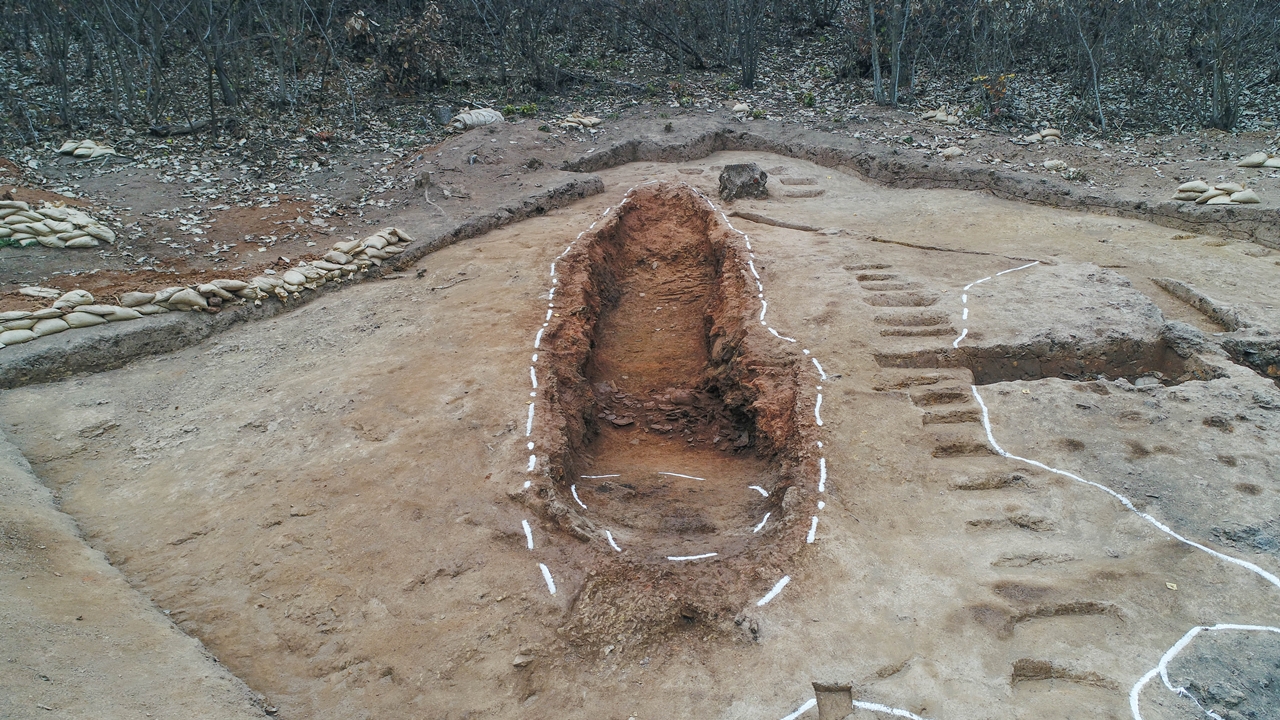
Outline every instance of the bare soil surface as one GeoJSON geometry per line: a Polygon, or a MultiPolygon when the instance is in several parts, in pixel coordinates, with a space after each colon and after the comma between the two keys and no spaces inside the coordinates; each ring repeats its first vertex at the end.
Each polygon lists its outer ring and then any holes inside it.
{"type": "MultiPolygon", "coordinates": [[[[482,214],[510,198],[556,182],[562,167],[633,138],[672,139],[717,130],[767,131],[800,138],[798,126],[765,121],[740,121],[724,109],[653,109],[637,105],[589,133],[560,130],[534,119],[481,128],[420,148],[386,148],[304,135],[282,142],[221,145],[206,137],[172,138],[145,148],[147,157],[89,162],[58,156],[43,158],[38,171],[13,163],[0,167],[18,199],[62,201],[74,204],[117,229],[116,245],[84,250],[0,247],[0,311],[32,308],[31,300],[15,292],[22,284],[87,290],[106,299],[124,292],[225,278],[244,279],[288,260],[319,259],[333,242],[393,223],[418,237],[482,214]],[[74,188],[74,199],[50,190],[74,188]]],[[[1256,189],[1263,202],[1249,208],[1280,209],[1280,171],[1235,167],[1238,158],[1260,150],[1276,152],[1280,142],[1275,130],[1228,134],[1210,130],[1182,135],[1122,137],[1111,140],[1064,138],[1062,145],[1019,144],[1017,135],[919,120],[916,114],[865,106],[851,121],[814,126],[861,151],[964,168],[981,168],[1013,177],[1065,183],[1081,195],[1110,190],[1137,204],[1167,203],[1177,185],[1186,180],[1235,181],[1256,189]],[[1068,175],[1043,167],[1047,160],[1061,160],[1080,173],[1068,175]],[[938,153],[954,145],[965,152],[958,160],[944,161],[938,153]]],[[[1207,210],[1180,203],[1187,212],[1207,210]]],[[[1232,208],[1207,209],[1221,216],[1232,208]]],[[[790,192],[803,194],[810,188],[792,187],[790,192]]]]}
{"type": "MultiPolygon", "coordinates": [[[[1235,365],[1219,345],[1236,336],[1151,281],[1173,277],[1256,319],[1252,337],[1276,331],[1280,268],[1266,247],[1127,220],[1013,203],[970,191],[885,189],[834,169],[766,153],[727,152],[684,163],[637,162],[602,171],[605,193],[430,253],[400,278],[359,284],[268,321],[238,326],[204,343],[107,372],[7,391],[0,399],[2,426],[81,529],[135,587],[285,717],[769,718],[814,718],[812,681],[851,685],[853,699],[933,718],[1130,718],[1130,691],[1190,629],[1222,623],[1280,626],[1276,587],[1263,574],[1172,538],[1134,511],[1147,513],[1183,537],[1270,574],[1280,573],[1275,517],[1280,516],[1280,391],[1265,369],[1235,365]],[[635,211],[627,262],[583,262],[616,282],[597,313],[552,296],[551,263],[635,186],[652,179],[714,193],[719,168],[753,161],[770,171],[770,199],[734,202],[730,222],[750,237],[748,278],[758,274],[763,292],[736,294],[761,355],[795,363],[794,427],[814,441],[802,458],[760,443],[759,420],[706,380],[715,363],[716,294],[729,287],[688,248],[716,238],[715,217],[635,211]],[[699,529],[749,526],[793,467],[795,521],[780,538],[688,564],[665,555],[717,535],[699,529]],[[596,428],[576,439],[529,372],[549,380],[557,354],[580,353],[584,403],[596,428]],[[667,399],[701,411],[663,431],[641,412],[667,399]],[[556,333],[533,338],[554,317],[597,319],[605,335],[556,333]],[[637,474],[633,488],[593,481],[563,494],[571,475],[637,474]],[[689,612],[718,590],[733,613],[689,612]],[[721,426],[748,431],[744,447],[713,440],[721,426]],[[549,489],[572,520],[527,498],[549,489]],[[710,479],[659,486],[660,470],[710,479]],[[1133,510],[1105,490],[1044,468],[1065,470],[1128,498],[1133,510]],[[531,400],[539,430],[526,435],[531,400]]],[[[1280,702],[1270,672],[1280,655],[1280,634],[1202,631],[1170,665],[1170,678],[1217,712],[1262,719],[1280,702]]],[[[1143,718],[1204,717],[1155,678],[1136,692],[1143,718]]],[[[137,661],[83,654],[64,669],[137,661]]],[[[430,227],[433,208],[420,206],[395,222],[430,227]]],[[[14,716],[46,717],[33,701],[14,716]]]]}
{"type": "Polygon", "coordinates": [[[238,719],[261,718],[265,708],[255,694],[213,658],[198,641],[184,634],[132,587],[101,552],[87,547],[74,521],[55,507],[55,496],[36,478],[18,450],[0,436],[0,621],[4,642],[0,657],[0,714],[7,718],[44,717],[200,717],[238,719]]]}

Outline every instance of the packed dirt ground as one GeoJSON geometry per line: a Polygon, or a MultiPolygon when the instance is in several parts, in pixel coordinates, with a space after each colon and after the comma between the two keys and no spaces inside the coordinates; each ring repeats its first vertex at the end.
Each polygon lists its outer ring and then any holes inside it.
{"type": "MultiPolygon", "coordinates": [[[[91,554],[65,525],[55,545],[40,538],[59,519],[37,488],[6,504],[3,714],[13,717],[235,717],[836,718],[810,684],[847,686],[852,717],[993,718],[1199,718],[1270,718],[1280,703],[1280,392],[1275,364],[1233,362],[1280,331],[1280,255],[1264,245],[998,199],[975,191],[884,188],[843,171],[764,152],[722,152],[687,162],[635,162],[598,171],[604,192],[436,250],[393,274],[326,294],[287,313],[119,369],[6,391],[0,398],[2,428],[94,550],[115,594],[89,591],[91,554]],[[693,190],[715,199],[720,169],[751,161],[770,172],[770,197],[701,209],[693,190]],[[628,240],[646,249],[623,262],[573,255],[616,217],[642,219],[628,240]],[[557,362],[587,347],[584,405],[564,402],[575,365],[557,362]],[[1167,661],[1170,692],[1152,671],[1189,630],[1226,623],[1263,630],[1206,629],[1167,661]],[[712,235],[720,270],[701,266],[679,237],[712,235]],[[775,378],[789,401],[759,405],[763,376],[775,378]],[[114,646],[112,613],[133,619],[129,645],[114,646]],[[585,317],[602,328],[600,338],[560,331],[585,317]],[[1197,309],[1166,287],[1188,287],[1212,302],[1197,309]],[[662,203],[682,197],[683,216],[663,225],[662,203]],[[147,602],[213,655],[187,644],[147,602]],[[107,689],[127,671],[134,684],[107,689]]],[[[542,133],[533,122],[475,131],[406,157],[379,156],[393,179],[380,205],[292,194],[257,212],[227,209],[179,255],[161,255],[162,283],[264,270],[282,254],[295,261],[364,226],[392,224],[425,238],[507,197],[564,179],[561,163],[625,135],[720,121],[693,115],[665,119],[637,112],[600,135],[542,133]],[[272,214],[299,212],[287,240],[272,214]]],[[[1052,155],[1133,199],[1164,199],[1185,176],[1247,180],[1271,210],[1280,205],[1280,179],[1178,140],[1121,148],[1014,146],[1007,137],[946,133],[899,115],[868,122],[862,140],[917,154],[965,141],[959,162],[1039,175],[1052,155]]],[[[137,221],[138,238],[92,253],[1,248],[9,291],[25,282],[110,295],[150,281],[122,251],[149,256],[163,219],[145,216],[190,201],[136,167],[82,177],[82,193],[118,208],[122,229],[137,221]]],[[[1227,156],[1276,145],[1274,138],[1235,136],[1227,156]]]]}
{"type": "MultiPolygon", "coordinates": [[[[726,108],[688,110],[637,105],[590,131],[567,130],[543,119],[521,119],[452,136],[433,146],[401,149],[299,128],[298,136],[280,140],[219,141],[210,137],[134,139],[132,157],[85,160],[28,150],[0,169],[0,195],[16,200],[67,202],[95,215],[115,229],[119,241],[97,249],[66,251],[40,247],[0,247],[0,311],[35,308],[39,303],[17,292],[24,284],[67,290],[80,287],[105,298],[131,291],[224,278],[244,279],[268,269],[320,258],[336,240],[358,237],[384,224],[411,224],[423,234],[468,220],[495,203],[560,181],[564,164],[633,137],[685,137],[720,129],[751,131],[783,124],[737,117],[726,108]]],[[[1211,130],[1170,136],[1126,136],[1103,141],[1066,136],[1060,144],[1023,143],[1024,136],[921,120],[920,114],[863,107],[859,116],[836,125],[818,122],[815,126],[868,151],[1066,182],[1082,193],[1107,189],[1135,202],[1167,203],[1180,183],[1194,179],[1238,183],[1256,190],[1264,209],[1280,208],[1280,168],[1236,168],[1236,160],[1253,152],[1278,152],[1280,135],[1274,130],[1229,134],[1211,130]],[[965,153],[956,160],[944,161],[940,153],[953,146],[965,153]]]]}

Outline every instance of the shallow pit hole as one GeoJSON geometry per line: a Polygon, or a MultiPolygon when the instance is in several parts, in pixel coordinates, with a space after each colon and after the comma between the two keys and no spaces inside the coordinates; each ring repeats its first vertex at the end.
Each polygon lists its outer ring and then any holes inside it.
{"type": "Polygon", "coordinates": [[[925,307],[935,305],[939,298],[935,295],[916,292],[882,292],[869,295],[863,301],[874,307],[925,307]]]}

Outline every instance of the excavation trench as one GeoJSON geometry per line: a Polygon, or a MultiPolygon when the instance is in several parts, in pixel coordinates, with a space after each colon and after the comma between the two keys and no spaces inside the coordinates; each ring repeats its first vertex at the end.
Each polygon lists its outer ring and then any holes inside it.
{"type": "Polygon", "coordinates": [[[797,500],[816,470],[803,449],[809,445],[801,418],[797,359],[760,325],[761,292],[749,268],[746,244],[699,195],[686,186],[653,186],[638,190],[593,231],[585,234],[559,262],[553,316],[541,345],[549,375],[543,392],[554,419],[546,482],[536,490],[540,508],[553,524],[591,549],[586,583],[575,600],[569,628],[580,641],[614,644],[646,639],[692,626],[729,630],[736,611],[764,594],[778,578],[761,570],[779,568],[803,545],[808,519],[796,510],[797,500]]]}
{"type": "Polygon", "coordinates": [[[982,385],[1011,381],[1032,381],[1051,377],[1076,381],[1126,379],[1137,384],[1156,382],[1166,385],[1174,385],[1193,380],[1208,380],[1223,376],[1222,370],[1202,361],[1193,354],[1179,351],[1163,338],[1147,339],[1126,338],[1086,344],[1043,341],[1023,344],[971,345],[943,351],[932,350],[904,353],[877,353],[875,359],[881,367],[904,368],[967,368],[973,373],[975,384],[982,385]]]}

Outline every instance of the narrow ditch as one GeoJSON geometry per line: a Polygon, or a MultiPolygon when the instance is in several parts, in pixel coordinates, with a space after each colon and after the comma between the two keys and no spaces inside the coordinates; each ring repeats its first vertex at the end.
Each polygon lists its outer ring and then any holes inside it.
{"type": "Polygon", "coordinates": [[[554,298],[557,316],[542,342],[550,374],[543,392],[553,413],[549,484],[538,491],[542,514],[589,549],[585,584],[575,600],[567,630],[575,641],[593,644],[627,644],[693,628],[704,637],[712,629],[731,632],[736,611],[768,589],[759,571],[779,568],[804,545],[808,516],[799,517],[796,505],[807,479],[816,475],[800,407],[799,360],[762,330],[757,284],[749,272],[744,242],[689,187],[660,185],[637,190],[621,208],[580,239],[559,263],[561,283],[554,298]]]}
{"type": "Polygon", "coordinates": [[[1046,341],[1015,345],[965,346],[954,349],[875,354],[875,359],[882,368],[967,368],[973,373],[975,384],[982,385],[1019,380],[1030,381],[1052,377],[1076,381],[1127,379],[1136,384],[1159,383],[1165,385],[1174,385],[1193,380],[1209,380],[1224,376],[1223,371],[1192,356],[1183,357],[1165,339],[1143,340],[1129,338],[1089,344],[1061,343],[1046,341]]]}

